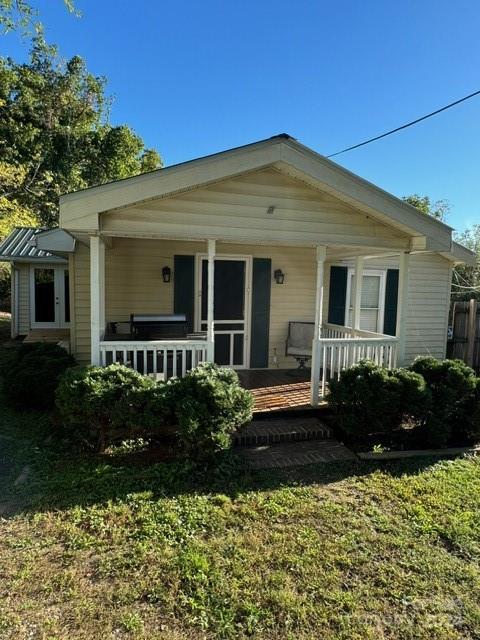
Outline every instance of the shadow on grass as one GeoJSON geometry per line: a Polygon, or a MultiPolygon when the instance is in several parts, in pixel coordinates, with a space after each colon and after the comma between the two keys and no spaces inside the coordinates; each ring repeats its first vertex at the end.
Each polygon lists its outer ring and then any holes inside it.
{"type": "Polygon", "coordinates": [[[324,463],[281,469],[254,471],[247,469],[234,454],[220,456],[211,469],[202,469],[182,461],[158,462],[146,461],[140,465],[137,454],[127,455],[122,458],[81,454],[73,455],[58,445],[58,436],[50,432],[50,422],[45,414],[17,414],[2,408],[0,419],[7,417],[0,425],[0,517],[9,518],[21,513],[26,514],[73,507],[85,507],[124,499],[129,494],[148,491],[152,498],[173,497],[188,495],[224,494],[232,498],[249,491],[268,491],[280,488],[332,484],[348,478],[365,476],[378,470],[393,476],[417,474],[439,459],[429,457],[397,461],[356,461],[324,463]]]}

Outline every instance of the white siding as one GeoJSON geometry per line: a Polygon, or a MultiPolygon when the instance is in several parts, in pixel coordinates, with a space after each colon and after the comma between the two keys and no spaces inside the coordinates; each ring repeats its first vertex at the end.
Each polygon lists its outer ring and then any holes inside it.
{"type": "Polygon", "coordinates": [[[25,335],[29,333],[31,324],[30,319],[30,280],[29,276],[30,268],[30,264],[20,263],[16,263],[15,266],[19,273],[18,309],[19,313],[18,326],[18,335],[25,335]]]}
{"type": "Polygon", "coordinates": [[[74,331],[71,337],[71,345],[72,353],[80,363],[89,363],[90,359],[90,291],[89,268],[89,248],[78,242],[74,257],[74,272],[72,280],[72,288],[74,303],[73,315],[74,331]]]}
{"type": "Polygon", "coordinates": [[[273,169],[265,169],[170,197],[162,198],[101,214],[101,227],[103,231],[114,234],[157,236],[194,239],[204,237],[218,238],[226,241],[280,243],[287,245],[299,244],[308,245],[333,243],[395,248],[408,248],[409,240],[406,236],[327,194],[314,189],[299,180],[287,176],[273,169]],[[274,213],[268,213],[268,208],[274,206],[274,213]]]}
{"type": "Polygon", "coordinates": [[[406,343],[406,362],[412,361],[418,354],[429,354],[437,358],[444,358],[446,350],[447,329],[451,279],[451,263],[439,255],[419,254],[410,257],[410,270],[406,343]]]}

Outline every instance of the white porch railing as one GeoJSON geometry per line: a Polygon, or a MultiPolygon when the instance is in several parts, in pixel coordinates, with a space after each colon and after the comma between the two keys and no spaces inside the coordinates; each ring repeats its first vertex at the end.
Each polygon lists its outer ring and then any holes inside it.
{"type": "Polygon", "coordinates": [[[162,374],[164,379],[184,376],[186,372],[207,360],[207,342],[203,340],[190,340],[161,340],[139,341],[135,340],[127,341],[101,341],[99,345],[101,366],[106,366],[113,363],[120,363],[125,364],[144,374],[162,374]]]}
{"type": "Polygon", "coordinates": [[[388,368],[396,367],[397,360],[398,338],[382,334],[360,330],[355,330],[351,328],[327,323],[323,325],[321,338],[314,342],[313,347],[316,351],[313,359],[312,382],[312,397],[321,399],[325,397],[328,381],[335,378],[339,379],[341,371],[357,363],[362,359],[368,359],[388,368]]]}

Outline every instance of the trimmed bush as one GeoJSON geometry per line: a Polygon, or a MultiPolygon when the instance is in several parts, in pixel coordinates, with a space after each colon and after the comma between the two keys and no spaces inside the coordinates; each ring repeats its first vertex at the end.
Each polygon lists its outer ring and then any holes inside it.
{"type": "Polygon", "coordinates": [[[174,410],[179,426],[178,438],[183,451],[190,459],[207,460],[220,451],[227,449],[231,446],[231,436],[233,432],[251,420],[253,404],[252,394],[240,386],[238,377],[235,371],[219,367],[211,363],[203,363],[172,384],[170,391],[174,404],[174,410]]]}
{"type": "Polygon", "coordinates": [[[443,447],[449,444],[463,443],[473,438],[475,431],[474,418],[477,402],[477,379],[473,370],[460,360],[438,360],[432,357],[418,357],[411,366],[410,370],[423,376],[431,393],[432,399],[431,407],[422,429],[421,436],[422,442],[428,447],[443,447]]]}
{"type": "Polygon", "coordinates": [[[24,343],[4,354],[1,368],[3,393],[8,404],[17,409],[52,409],[54,405],[55,392],[60,376],[69,368],[76,364],[74,358],[63,348],[55,344],[37,342],[39,343],[24,343]]]}
{"type": "Polygon", "coordinates": [[[115,364],[108,367],[88,367],[71,369],[61,378],[56,395],[56,403],[60,418],[66,428],[78,435],[101,452],[109,445],[124,439],[153,434],[162,426],[175,425],[180,446],[183,452],[192,459],[203,460],[211,457],[217,452],[230,448],[232,432],[250,420],[252,414],[253,398],[249,392],[240,387],[237,374],[232,370],[220,368],[212,364],[204,364],[188,373],[184,378],[157,383],[125,366],[115,364]]]}
{"type": "Polygon", "coordinates": [[[167,384],[157,386],[151,379],[123,365],[113,364],[107,367],[85,367],[68,370],[61,379],[56,394],[56,405],[61,419],[65,427],[85,440],[99,451],[103,451],[107,445],[119,440],[145,434],[149,429],[158,428],[170,420],[170,414],[167,384]]]}
{"type": "Polygon", "coordinates": [[[330,381],[330,393],[329,400],[336,412],[340,427],[347,434],[358,440],[372,434],[391,434],[400,428],[404,422],[421,420],[428,410],[430,397],[423,378],[416,373],[402,369],[388,370],[370,361],[362,360],[361,362],[343,371],[339,380],[330,381]]]}

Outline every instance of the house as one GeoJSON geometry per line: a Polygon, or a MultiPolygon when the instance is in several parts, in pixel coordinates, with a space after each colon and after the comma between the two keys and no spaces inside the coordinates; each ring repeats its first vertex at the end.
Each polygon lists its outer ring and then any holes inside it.
{"type": "Polygon", "coordinates": [[[0,259],[12,261],[14,334],[27,334],[34,329],[56,330],[69,327],[71,353],[81,362],[99,364],[123,360],[146,374],[180,375],[203,359],[242,369],[293,369],[297,363],[284,351],[290,321],[312,322],[311,404],[324,396],[329,377],[365,356],[389,366],[410,363],[418,354],[428,353],[441,359],[445,354],[452,266],[473,261],[473,253],[452,241],[452,229],[311,150],[284,133],[262,141],[112,183],[64,195],[60,201],[60,228],[48,231],[16,230],[0,247],[0,259]],[[184,334],[153,340],[131,331],[131,314],[185,315],[184,334]],[[31,248],[17,251],[14,243],[24,237],[31,248]]]}

